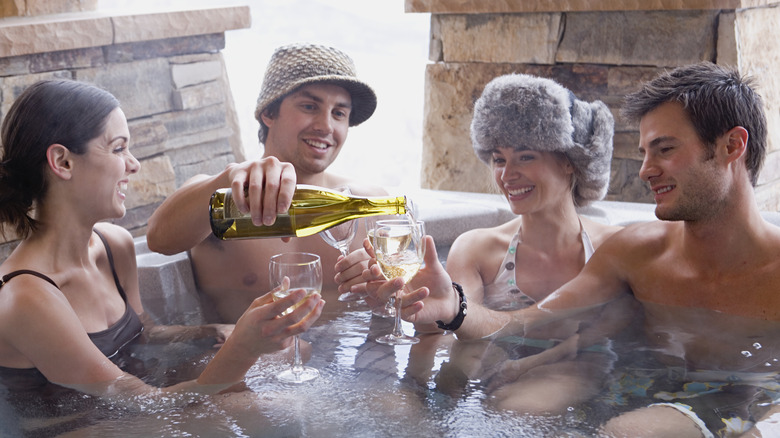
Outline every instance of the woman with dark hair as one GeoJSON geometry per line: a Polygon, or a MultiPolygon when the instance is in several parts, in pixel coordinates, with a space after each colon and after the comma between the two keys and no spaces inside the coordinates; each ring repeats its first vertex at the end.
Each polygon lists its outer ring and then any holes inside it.
{"type": "Polygon", "coordinates": [[[126,119],[115,96],[94,86],[70,80],[48,80],[31,85],[15,101],[2,124],[2,156],[0,160],[0,219],[22,240],[0,267],[0,377],[23,376],[25,382],[51,383],[99,396],[108,396],[128,402],[138,395],[162,396],[178,392],[209,394],[220,392],[239,382],[261,354],[277,351],[291,345],[293,335],[306,331],[319,316],[324,302],[315,294],[287,317],[279,314],[305,296],[300,289],[274,304],[270,293],[255,300],[235,326],[169,327],[155,326],[143,312],[139,289],[133,238],[127,230],[103,220],[123,217],[128,179],[141,168],[129,149],[130,135],[126,119]],[[130,344],[144,338],[170,339],[184,337],[215,337],[222,345],[197,379],[161,389],[147,385],[110,360],[130,344]]]}

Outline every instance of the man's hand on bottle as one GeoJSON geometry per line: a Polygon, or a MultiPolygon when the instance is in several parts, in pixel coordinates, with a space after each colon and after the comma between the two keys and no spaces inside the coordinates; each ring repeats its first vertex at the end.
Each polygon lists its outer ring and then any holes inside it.
{"type": "Polygon", "coordinates": [[[232,166],[229,172],[230,186],[232,190],[234,202],[240,211],[251,213],[253,223],[258,226],[265,225],[271,225],[275,222],[277,214],[288,212],[297,183],[295,170],[292,164],[280,161],[274,157],[265,157],[259,160],[246,161],[232,166]]]}

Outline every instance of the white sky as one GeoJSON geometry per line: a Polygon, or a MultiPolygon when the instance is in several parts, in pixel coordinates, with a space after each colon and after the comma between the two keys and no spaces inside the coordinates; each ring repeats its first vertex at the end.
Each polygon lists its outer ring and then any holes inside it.
{"type": "Polygon", "coordinates": [[[372,118],[351,130],[346,144],[330,170],[348,175],[353,178],[389,187],[419,187],[422,132],[424,77],[425,66],[428,62],[428,50],[430,15],[404,13],[404,0],[253,0],[220,2],[192,0],[99,0],[99,9],[121,8],[138,10],[175,9],[237,5],[250,5],[252,17],[252,28],[227,31],[224,56],[241,128],[241,137],[249,156],[262,152],[256,136],[258,126],[253,114],[265,67],[274,49],[284,44],[306,42],[331,45],[344,51],[354,59],[359,78],[370,84],[378,95],[378,107],[372,118]]]}

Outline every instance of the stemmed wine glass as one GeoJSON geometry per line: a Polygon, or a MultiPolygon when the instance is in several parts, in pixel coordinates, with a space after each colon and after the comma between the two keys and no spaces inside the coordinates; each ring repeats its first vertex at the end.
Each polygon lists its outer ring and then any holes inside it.
{"type": "MultiPolygon", "coordinates": [[[[377,262],[383,274],[388,280],[393,278],[402,277],[406,283],[414,277],[423,263],[424,255],[424,244],[422,240],[425,233],[424,222],[408,220],[390,220],[386,221],[378,221],[373,236],[373,244],[377,262]]],[[[377,338],[377,342],[393,345],[412,344],[419,342],[418,338],[404,334],[401,325],[401,299],[399,290],[394,298],[395,310],[394,326],[391,333],[377,338]]]]}
{"type": "MultiPolygon", "coordinates": [[[[372,246],[374,246],[374,231],[377,226],[377,223],[382,220],[391,220],[386,218],[392,217],[393,216],[381,216],[377,217],[368,217],[364,218],[366,231],[366,234],[372,246]]],[[[373,315],[384,318],[395,318],[395,312],[394,299],[387,301],[384,306],[372,309],[373,315]]]]}
{"type": "MultiPolygon", "coordinates": [[[[323,240],[329,245],[339,250],[342,256],[347,256],[349,252],[349,247],[356,234],[356,220],[351,220],[330,228],[319,233],[323,240]]],[[[341,294],[338,298],[339,301],[346,302],[358,301],[362,297],[358,294],[348,291],[341,294]]],[[[343,186],[332,190],[349,195],[351,194],[350,188],[343,186]]]]}
{"type": "MultiPolygon", "coordinates": [[[[276,254],[270,259],[269,270],[270,285],[272,289],[282,284],[285,277],[289,278],[289,287],[273,293],[273,300],[277,301],[287,296],[292,289],[306,289],[306,297],[283,312],[284,315],[291,313],[311,294],[321,292],[322,282],[322,269],[320,257],[315,254],[296,252],[276,254]]],[[[315,379],[319,376],[319,371],[315,368],[303,365],[300,353],[299,336],[294,335],[294,358],[292,367],[278,374],[277,378],[285,382],[294,383],[301,383],[315,379]]]]}

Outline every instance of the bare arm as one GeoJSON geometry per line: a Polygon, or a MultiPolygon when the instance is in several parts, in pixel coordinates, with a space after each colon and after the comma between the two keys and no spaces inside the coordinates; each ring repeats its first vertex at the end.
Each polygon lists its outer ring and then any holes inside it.
{"type": "Polygon", "coordinates": [[[295,188],[296,178],[294,169],[290,163],[283,163],[274,157],[269,157],[256,161],[249,161],[238,164],[231,163],[220,173],[212,176],[200,175],[193,177],[166,199],[148,220],[147,243],[151,250],[169,255],[188,250],[206,239],[211,231],[207,210],[211,195],[219,188],[231,188],[238,208],[244,212],[251,212],[254,223],[270,225],[275,221],[277,212],[285,212],[289,208],[295,188]],[[246,187],[248,197],[243,196],[246,187]]]}
{"type": "MultiPolygon", "coordinates": [[[[455,333],[461,339],[476,339],[494,334],[501,330],[517,331],[526,328],[531,328],[563,319],[611,301],[627,291],[628,286],[615,262],[622,257],[621,249],[626,242],[617,241],[613,238],[599,249],[578,276],[554,292],[538,305],[512,312],[490,310],[477,303],[468,303],[467,315],[462,325],[455,333]]],[[[433,323],[437,320],[448,322],[453,320],[457,311],[457,295],[453,292],[450,277],[438,261],[434,242],[430,236],[426,236],[426,248],[425,265],[410,282],[409,288],[414,291],[403,296],[402,314],[405,319],[416,324],[423,323],[433,323]]],[[[378,268],[373,266],[364,272],[364,277],[369,283],[369,293],[380,299],[385,299],[404,285],[400,280],[384,281],[378,268]]]]}
{"type": "Polygon", "coordinates": [[[21,276],[13,282],[5,285],[0,303],[0,346],[5,366],[24,368],[36,367],[51,382],[131,406],[141,401],[138,396],[157,399],[165,394],[186,393],[212,394],[224,390],[242,380],[245,374],[261,355],[286,348],[292,341],[292,336],[306,331],[320,316],[324,302],[317,293],[305,299],[302,305],[289,315],[281,316],[282,311],[305,297],[305,291],[298,289],[282,300],[273,303],[271,293],[256,299],[238,322],[234,332],[214,357],[197,380],[163,388],[152,387],[125,373],[101,353],[89,338],[78,317],[60,291],[43,280],[30,276],[21,276]]]}

